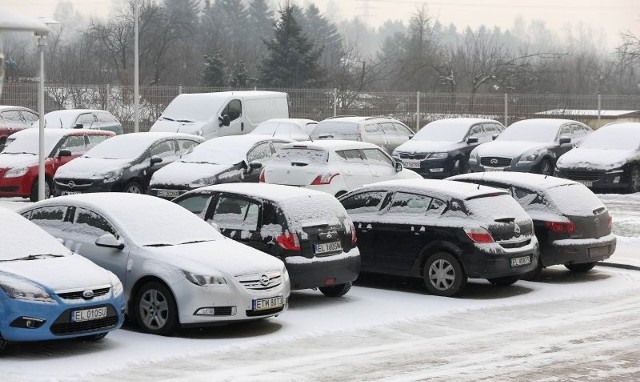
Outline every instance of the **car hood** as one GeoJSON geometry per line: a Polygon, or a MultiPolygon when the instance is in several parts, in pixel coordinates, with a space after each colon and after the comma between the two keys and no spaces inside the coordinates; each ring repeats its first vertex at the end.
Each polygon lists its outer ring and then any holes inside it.
{"type": "Polygon", "coordinates": [[[282,261],[270,255],[230,239],[225,238],[219,240],[162,247],[144,247],[153,255],[149,258],[162,261],[180,269],[202,275],[222,273],[231,277],[239,275],[276,270],[280,271],[283,267],[282,261]]]}
{"type": "Polygon", "coordinates": [[[182,122],[163,120],[157,120],[152,126],[149,131],[154,132],[176,132],[190,134],[195,134],[207,123],[202,121],[190,122],[182,122]]]}
{"type": "Polygon", "coordinates": [[[526,141],[494,141],[492,142],[488,142],[480,145],[475,148],[476,153],[481,157],[495,156],[497,157],[514,158],[520,156],[528,151],[544,149],[550,147],[550,143],[526,141]]]}
{"type": "Polygon", "coordinates": [[[594,149],[586,149],[576,148],[566,153],[559,158],[557,162],[558,168],[577,169],[609,170],[619,168],[629,162],[640,158],[640,154],[632,150],[616,150],[594,149]]]}
{"type": "Polygon", "coordinates": [[[111,284],[110,273],[82,256],[75,254],[68,256],[47,258],[32,260],[19,260],[0,263],[0,271],[5,271],[33,281],[55,291],[59,291],[73,289],[80,289],[111,284]]]}
{"type": "Polygon", "coordinates": [[[460,148],[466,145],[461,142],[433,141],[418,141],[410,140],[397,147],[394,151],[398,151],[412,153],[421,153],[444,152],[448,152],[460,148]]]}
{"type": "Polygon", "coordinates": [[[178,161],[167,165],[154,173],[150,182],[150,186],[163,184],[180,185],[187,185],[196,180],[217,175],[227,170],[231,169],[234,165],[223,164],[199,163],[178,161]]]}
{"type": "Polygon", "coordinates": [[[99,177],[110,171],[118,170],[129,166],[131,162],[129,159],[113,159],[91,158],[82,157],[69,162],[58,169],[55,176],[57,178],[90,178],[99,177]]]}
{"type": "Polygon", "coordinates": [[[38,156],[31,154],[0,154],[0,168],[6,168],[6,169],[18,167],[22,167],[36,165],[38,160],[38,156]]]}

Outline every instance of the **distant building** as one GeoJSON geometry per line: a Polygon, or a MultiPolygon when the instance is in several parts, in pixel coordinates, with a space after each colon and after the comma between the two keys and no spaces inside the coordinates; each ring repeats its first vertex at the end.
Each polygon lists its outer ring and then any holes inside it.
{"type": "Polygon", "coordinates": [[[563,118],[571,119],[585,123],[593,128],[597,128],[609,123],[616,122],[640,122],[640,110],[601,110],[599,111],[595,109],[553,109],[536,113],[536,116],[544,117],[563,118]]]}

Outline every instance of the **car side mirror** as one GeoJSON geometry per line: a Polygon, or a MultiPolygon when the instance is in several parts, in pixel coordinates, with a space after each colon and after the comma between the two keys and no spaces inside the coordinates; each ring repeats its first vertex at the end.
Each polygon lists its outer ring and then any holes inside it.
{"type": "Polygon", "coordinates": [[[571,143],[571,139],[570,137],[562,136],[559,140],[559,144],[567,144],[571,143]]]}
{"type": "Polygon", "coordinates": [[[163,162],[163,159],[158,156],[152,156],[150,160],[151,166],[155,165],[156,164],[163,162]]]}
{"type": "Polygon", "coordinates": [[[230,118],[228,114],[222,115],[224,116],[219,117],[220,122],[220,126],[229,126],[230,124],[230,118]]]}
{"type": "Polygon", "coordinates": [[[474,144],[479,142],[478,137],[468,137],[466,141],[469,144],[474,144]]]}
{"type": "Polygon", "coordinates": [[[67,149],[63,149],[58,152],[58,157],[68,157],[72,156],[72,154],[70,150],[67,149]]]}
{"type": "Polygon", "coordinates": [[[397,172],[401,172],[403,169],[403,164],[401,162],[397,161],[396,161],[394,165],[395,171],[397,172]]]}
{"type": "Polygon", "coordinates": [[[121,240],[117,239],[113,234],[107,233],[97,238],[94,245],[101,247],[112,248],[116,249],[121,250],[126,246],[121,240]]]}
{"type": "Polygon", "coordinates": [[[81,123],[79,123],[75,125],[74,128],[75,129],[83,129],[84,125],[81,123]]]}
{"type": "Polygon", "coordinates": [[[260,169],[263,167],[262,163],[258,161],[251,161],[249,164],[249,169],[252,171],[260,169]]]}

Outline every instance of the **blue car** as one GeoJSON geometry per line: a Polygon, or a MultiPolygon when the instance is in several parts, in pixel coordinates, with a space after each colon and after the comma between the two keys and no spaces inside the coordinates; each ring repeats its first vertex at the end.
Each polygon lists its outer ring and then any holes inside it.
{"type": "Polygon", "coordinates": [[[0,241],[2,245],[0,252],[0,351],[9,342],[39,341],[80,337],[91,340],[99,340],[122,325],[124,318],[123,286],[116,276],[85,258],[72,252],[43,230],[15,212],[0,208],[0,241]]]}

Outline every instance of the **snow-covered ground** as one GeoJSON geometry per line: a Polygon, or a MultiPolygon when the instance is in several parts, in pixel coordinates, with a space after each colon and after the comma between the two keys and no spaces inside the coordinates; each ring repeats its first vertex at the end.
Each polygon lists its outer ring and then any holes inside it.
{"type": "MultiPolygon", "coordinates": [[[[115,331],[100,343],[72,341],[11,345],[0,358],[1,381],[73,380],[111,381],[132,380],[141,381],[174,380],[205,381],[234,380],[312,381],[377,380],[407,381],[422,380],[537,380],[541,381],[640,380],[640,271],[600,265],[587,274],[573,275],[560,265],[543,271],[543,279],[536,282],[520,281],[509,288],[494,287],[482,280],[473,280],[460,298],[445,298],[428,295],[420,281],[365,275],[346,296],[332,300],[315,291],[293,292],[289,311],[277,318],[245,324],[183,331],[175,337],[162,337],[143,334],[130,327],[115,331]]],[[[618,249],[609,262],[640,266],[640,194],[630,195],[600,195],[614,217],[614,232],[619,236],[618,249]]],[[[13,200],[0,204],[14,209],[23,202],[13,200]]]]}

